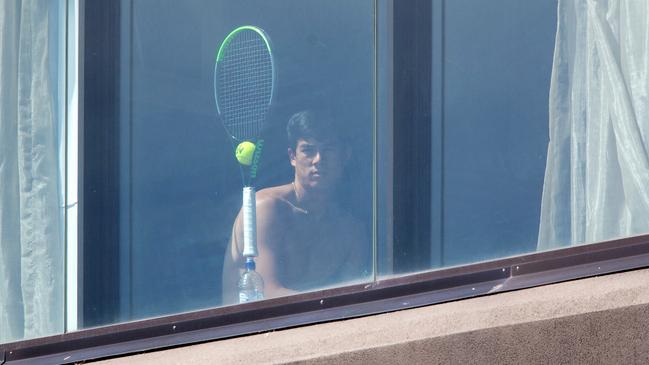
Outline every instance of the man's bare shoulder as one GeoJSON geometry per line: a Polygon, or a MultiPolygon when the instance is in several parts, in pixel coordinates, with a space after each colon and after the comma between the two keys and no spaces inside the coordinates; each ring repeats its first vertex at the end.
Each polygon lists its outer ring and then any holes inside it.
{"type": "Polygon", "coordinates": [[[292,208],[291,198],[293,197],[293,189],[292,184],[287,184],[283,185],[263,189],[257,192],[256,196],[257,208],[273,212],[277,212],[283,210],[292,208]]]}

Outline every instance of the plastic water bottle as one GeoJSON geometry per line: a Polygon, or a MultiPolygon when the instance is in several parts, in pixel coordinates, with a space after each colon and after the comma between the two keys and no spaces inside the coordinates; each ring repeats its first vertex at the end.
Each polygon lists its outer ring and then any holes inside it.
{"type": "Polygon", "coordinates": [[[261,275],[255,271],[256,266],[253,257],[246,257],[246,270],[242,275],[238,283],[239,298],[239,302],[242,303],[263,299],[264,295],[263,294],[264,284],[261,275]]]}

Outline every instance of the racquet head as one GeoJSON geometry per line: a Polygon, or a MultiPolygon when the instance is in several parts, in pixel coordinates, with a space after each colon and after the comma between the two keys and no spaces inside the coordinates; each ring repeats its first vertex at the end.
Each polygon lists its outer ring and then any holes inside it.
{"type": "Polygon", "coordinates": [[[214,77],[214,93],[217,110],[220,118],[227,132],[236,142],[253,141],[258,137],[264,125],[269,108],[273,100],[275,77],[275,69],[272,54],[270,40],[263,30],[254,26],[242,26],[232,31],[225,39],[219,48],[216,58],[214,77]]]}

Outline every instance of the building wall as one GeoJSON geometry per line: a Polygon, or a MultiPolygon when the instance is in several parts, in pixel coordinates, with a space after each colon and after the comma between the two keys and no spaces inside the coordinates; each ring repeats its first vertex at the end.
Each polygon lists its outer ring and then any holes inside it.
{"type": "Polygon", "coordinates": [[[649,363],[649,337],[645,331],[649,326],[649,268],[598,277],[584,279],[447,303],[354,319],[270,332],[102,361],[101,364],[120,364],[126,361],[131,364],[200,364],[211,363],[236,364],[281,363],[335,364],[400,363],[405,364],[428,363],[535,363],[543,364],[564,363],[592,364],[601,363],[649,363]]]}

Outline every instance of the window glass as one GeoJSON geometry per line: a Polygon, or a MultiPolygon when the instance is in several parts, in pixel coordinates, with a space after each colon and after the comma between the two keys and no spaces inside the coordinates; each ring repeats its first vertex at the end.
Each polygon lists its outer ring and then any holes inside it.
{"type": "Polygon", "coordinates": [[[0,343],[61,333],[64,329],[64,177],[65,93],[65,9],[63,1],[32,2],[2,1],[0,8],[0,343]]]}
{"type": "Polygon", "coordinates": [[[647,106],[646,97],[645,6],[631,4],[619,5],[604,2],[568,1],[484,1],[460,0],[421,2],[409,7],[395,6],[394,25],[394,184],[382,190],[393,193],[394,233],[390,249],[380,258],[381,272],[387,275],[463,264],[649,233],[648,214],[646,123],[647,106]],[[402,81],[416,75],[421,77],[415,84],[402,81]]]}
{"type": "Polygon", "coordinates": [[[395,174],[393,190],[394,232],[392,246],[393,262],[380,268],[386,275],[471,263],[532,252],[537,249],[542,196],[548,144],[549,94],[555,42],[557,1],[531,1],[523,3],[503,0],[486,2],[462,0],[419,2],[417,7],[395,8],[394,25],[394,93],[395,174]],[[409,74],[420,77],[416,86],[402,80],[409,74]],[[412,151],[401,156],[396,151],[412,151]]]}
{"type": "MultiPolygon", "coordinates": [[[[85,326],[127,320],[240,303],[239,281],[246,268],[243,243],[242,189],[253,166],[258,167],[255,181],[258,253],[255,270],[263,277],[265,298],[365,281],[371,278],[372,152],[374,73],[374,1],[138,1],[123,1],[117,10],[119,32],[106,40],[116,48],[107,61],[95,60],[116,71],[110,77],[85,83],[87,88],[113,87],[114,99],[89,105],[98,111],[86,110],[85,128],[102,125],[100,109],[109,108],[118,127],[104,126],[112,136],[112,165],[90,172],[92,183],[112,193],[104,199],[86,203],[105,211],[86,221],[85,258],[85,326]],[[221,78],[214,79],[216,54],[228,35],[244,25],[267,37],[275,72],[273,97],[259,134],[237,135],[226,95],[217,111],[214,93],[224,92],[221,78]],[[256,149],[264,148],[259,165],[251,147],[253,142],[256,149]],[[241,162],[234,156],[238,146],[241,162]],[[286,136],[289,119],[291,137],[286,136]]],[[[86,140],[87,153],[93,153],[95,140],[86,140]]],[[[245,69],[251,78],[264,69],[245,69]]],[[[106,138],[103,132],[94,138],[106,138]]]]}
{"type": "Polygon", "coordinates": [[[556,24],[556,1],[533,1],[518,5],[511,1],[493,1],[488,4],[475,1],[453,1],[445,3],[444,14],[444,118],[433,123],[443,123],[443,188],[432,193],[442,195],[443,206],[441,216],[442,233],[433,238],[438,244],[433,246],[431,257],[439,255],[438,265],[452,265],[503,257],[536,250],[548,137],[548,100],[556,24]]]}

